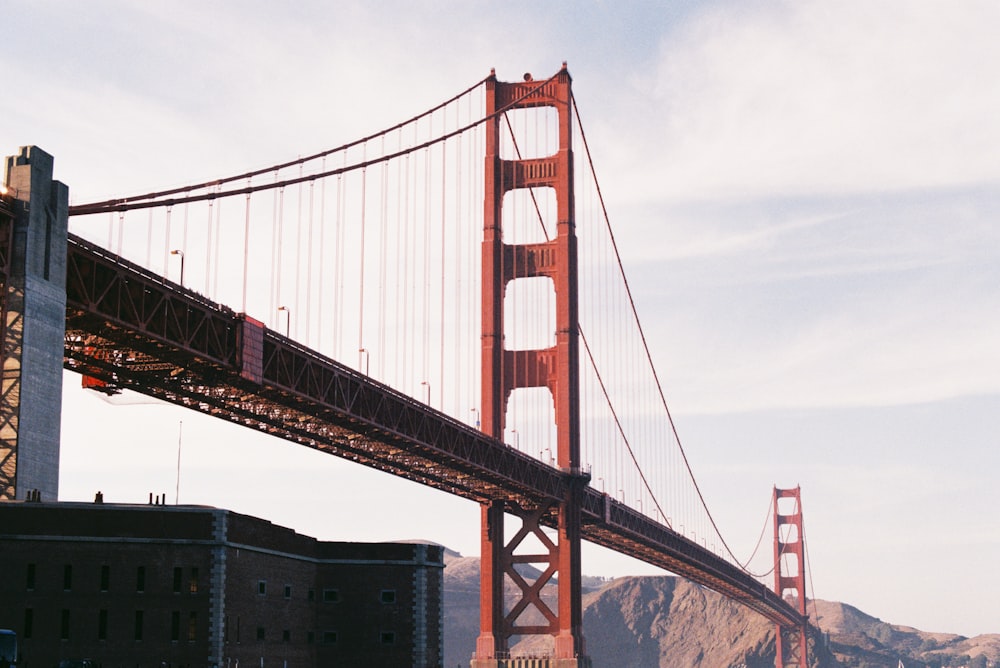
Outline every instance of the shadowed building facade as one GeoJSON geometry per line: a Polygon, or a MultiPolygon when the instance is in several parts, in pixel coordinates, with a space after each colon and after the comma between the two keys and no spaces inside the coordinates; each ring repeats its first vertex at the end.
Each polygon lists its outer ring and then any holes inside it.
{"type": "Polygon", "coordinates": [[[63,659],[90,658],[101,662],[104,668],[178,666],[280,666],[284,668],[335,666],[441,666],[443,547],[425,544],[324,542],[252,517],[212,507],[30,502],[0,502],[0,627],[16,630],[21,640],[22,667],[48,667],[63,659]]]}

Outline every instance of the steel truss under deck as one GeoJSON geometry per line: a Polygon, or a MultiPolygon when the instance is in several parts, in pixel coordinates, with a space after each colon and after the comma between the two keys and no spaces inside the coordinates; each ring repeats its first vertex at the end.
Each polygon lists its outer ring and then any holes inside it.
{"type": "MultiPolygon", "coordinates": [[[[555,507],[575,477],[528,456],[479,431],[270,330],[258,322],[154,274],[74,235],[70,235],[67,258],[65,367],[97,381],[91,384],[108,392],[126,388],[264,432],[481,503],[502,502],[526,508],[555,507]]],[[[595,489],[586,486],[581,497],[582,538],[661,567],[739,601],[779,624],[803,624],[802,615],[762,584],[708,550],[595,489]]],[[[556,527],[556,513],[552,509],[538,517],[540,525],[556,527]]]]}

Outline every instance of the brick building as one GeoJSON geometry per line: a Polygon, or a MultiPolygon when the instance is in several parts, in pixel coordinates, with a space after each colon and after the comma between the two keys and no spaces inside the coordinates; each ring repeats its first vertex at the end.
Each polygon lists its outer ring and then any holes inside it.
{"type": "Polygon", "coordinates": [[[424,544],[322,542],[263,520],[212,507],[0,501],[0,628],[13,628],[19,636],[23,668],[49,668],[62,659],[92,658],[107,668],[252,667],[306,668],[336,666],[440,666],[442,661],[442,598],[443,548],[424,544]]]}

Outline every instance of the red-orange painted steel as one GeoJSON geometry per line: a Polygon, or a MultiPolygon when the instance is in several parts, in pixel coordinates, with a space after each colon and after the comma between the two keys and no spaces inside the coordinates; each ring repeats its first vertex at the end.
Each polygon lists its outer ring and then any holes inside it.
{"type": "Polygon", "coordinates": [[[776,630],[776,668],[808,668],[807,633],[804,545],[800,488],[782,489],[775,487],[773,499],[774,521],[775,593],[783,599],[786,595],[793,597],[802,621],[797,624],[778,624],[776,630]],[[792,512],[782,512],[779,506],[780,499],[793,499],[792,512]]]}
{"type": "MultiPolygon", "coordinates": [[[[65,368],[106,382],[108,390],[126,388],[396,475],[492,507],[502,522],[503,508],[551,508],[579,478],[524,454],[477,430],[270,330],[263,330],[262,382],[247,379],[248,354],[239,350],[246,317],[70,234],[67,253],[65,368]]],[[[765,585],[702,546],[601,492],[587,486],[582,492],[582,538],[682,576],[743,603],[778,624],[800,624],[802,616],[765,585]]],[[[541,516],[540,523],[555,529],[559,519],[552,513],[541,516]]],[[[484,523],[484,531],[503,527],[484,523]]]]}
{"type": "Polygon", "coordinates": [[[502,513],[493,506],[483,511],[482,555],[489,568],[483,568],[481,584],[481,626],[476,659],[492,659],[507,651],[510,638],[515,635],[549,634],[555,637],[555,658],[568,659],[586,656],[582,627],[580,580],[581,502],[587,479],[580,471],[579,352],[577,261],[572,156],[571,77],[565,67],[547,81],[499,82],[492,76],[486,83],[486,114],[496,114],[487,125],[486,138],[483,262],[482,429],[491,437],[503,439],[507,399],[515,388],[548,387],[554,399],[558,467],[571,476],[562,498],[549,508],[525,508],[507,503],[506,512],[519,518],[524,526],[510,543],[505,543],[502,513]],[[512,351],[504,348],[504,293],[511,280],[545,276],[552,281],[556,298],[555,345],[549,349],[512,351]],[[559,145],[555,155],[527,160],[505,160],[500,154],[500,130],[503,111],[535,107],[553,107],[558,115],[559,145]],[[503,239],[503,201],[506,193],[515,189],[550,187],[556,195],[556,237],[540,244],[506,244],[503,239]],[[556,516],[557,540],[540,540],[548,552],[535,560],[547,565],[540,580],[550,581],[558,573],[558,606],[553,612],[538,597],[539,582],[524,584],[514,567],[519,563],[515,552],[525,533],[536,531],[540,515],[551,511],[556,516]],[[505,575],[519,585],[520,597],[504,616],[503,581],[505,575]],[[518,625],[518,616],[527,607],[534,607],[549,623],[518,625]]]}

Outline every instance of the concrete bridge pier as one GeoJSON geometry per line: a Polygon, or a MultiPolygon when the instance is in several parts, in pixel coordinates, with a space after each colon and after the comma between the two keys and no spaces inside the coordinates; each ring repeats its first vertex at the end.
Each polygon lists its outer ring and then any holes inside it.
{"type": "Polygon", "coordinates": [[[68,216],[68,187],[53,179],[53,157],[35,146],[21,147],[19,155],[6,157],[3,179],[4,192],[0,209],[0,362],[3,366],[0,381],[0,499],[24,499],[35,497],[55,501],[58,495],[61,409],[66,294],[65,290],[68,216]]]}

